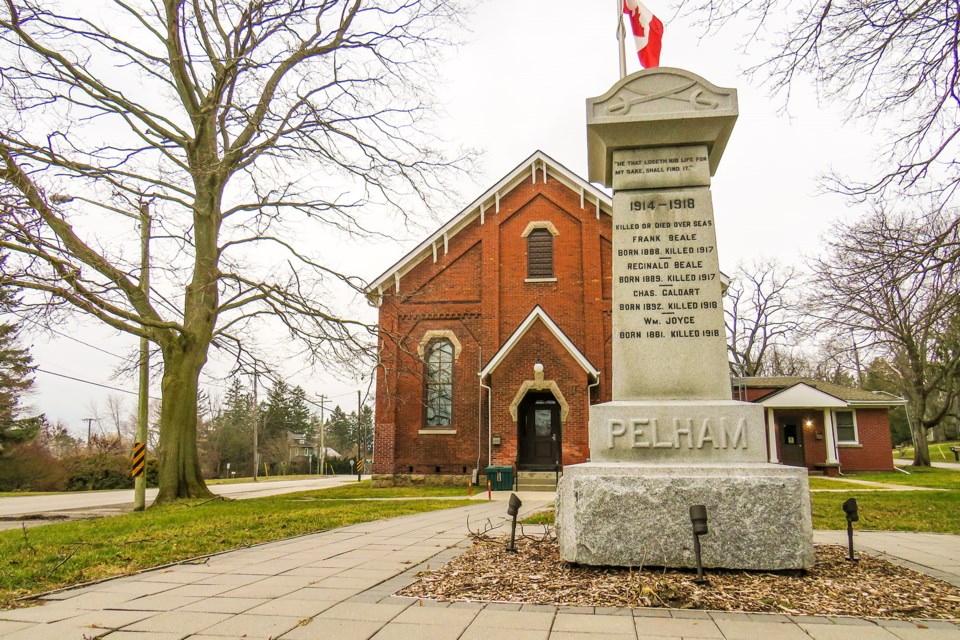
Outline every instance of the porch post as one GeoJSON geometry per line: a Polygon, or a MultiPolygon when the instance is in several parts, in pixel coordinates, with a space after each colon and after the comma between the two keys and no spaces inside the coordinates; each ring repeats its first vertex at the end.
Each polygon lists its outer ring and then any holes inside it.
{"type": "Polygon", "coordinates": [[[823,409],[824,428],[826,440],[826,462],[829,464],[838,464],[835,428],[833,423],[831,409],[823,409]]]}
{"type": "Polygon", "coordinates": [[[775,464],[779,463],[777,448],[778,444],[777,439],[776,425],[774,415],[774,410],[768,407],[767,412],[768,443],[769,455],[769,462],[775,464]]]}

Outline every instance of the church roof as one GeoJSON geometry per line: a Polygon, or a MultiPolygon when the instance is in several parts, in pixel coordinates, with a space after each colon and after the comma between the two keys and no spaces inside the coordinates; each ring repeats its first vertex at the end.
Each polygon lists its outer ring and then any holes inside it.
{"type": "Polygon", "coordinates": [[[804,377],[785,376],[781,377],[751,377],[733,378],[734,387],[739,386],[750,388],[766,388],[774,390],[756,401],[761,402],[797,385],[802,384],[834,397],[851,405],[867,405],[890,406],[905,404],[905,400],[898,396],[882,391],[871,391],[847,387],[824,381],[804,377]]]}
{"type": "Polygon", "coordinates": [[[481,381],[496,369],[538,319],[543,323],[584,370],[595,380],[599,379],[600,373],[538,304],[528,315],[485,366],[480,373],[481,381]]]}
{"type": "Polygon", "coordinates": [[[367,297],[373,302],[377,301],[381,292],[428,257],[433,256],[438,243],[443,244],[478,217],[482,225],[487,211],[498,212],[500,199],[524,180],[532,180],[535,184],[538,179],[556,179],[580,195],[582,206],[594,205],[599,218],[600,211],[611,215],[612,199],[606,193],[591,184],[543,152],[538,150],[508,173],[504,177],[379,276],[366,289],[367,297]]]}

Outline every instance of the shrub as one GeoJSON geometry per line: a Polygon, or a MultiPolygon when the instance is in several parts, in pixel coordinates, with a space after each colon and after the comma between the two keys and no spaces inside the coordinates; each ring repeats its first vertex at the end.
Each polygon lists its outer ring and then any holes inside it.
{"type": "Polygon", "coordinates": [[[125,455],[114,453],[93,453],[69,456],[64,458],[63,462],[69,476],[67,489],[73,491],[83,491],[132,488],[134,483],[130,471],[130,459],[125,455]]]}
{"type": "Polygon", "coordinates": [[[32,441],[9,446],[0,458],[0,491],[63,491],[67,485],[67,473],[59,461],[39,443],[32,441]]]}

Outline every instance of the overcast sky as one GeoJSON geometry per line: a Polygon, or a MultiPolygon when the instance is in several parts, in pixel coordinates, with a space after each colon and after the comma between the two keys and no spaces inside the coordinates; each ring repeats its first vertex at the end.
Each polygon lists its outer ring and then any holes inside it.
{"type": "MultiPolygon", "coordinates": [[[[397,240],[349,244],[321,232],[306,241],[330,245],[330,260],[370,281],[538,148],[581,176],[586,176],[585,99],[604,93],[618,78],[615,3],[609,0],[488,0],[478,5],[468,21],[471,31],[461,34],[465,44],[450,54],[435,88],[444,111],[440,132],[451,144],[484,151],[476,174],[456,185],[459,205],[445,211],[415,213],[423,228],[392,230],[397,240]]],[[[801,264],[804,256],[817,253],[820,239],[834,220],[859,214],[836,195],[819,193],[817,176],[830,169],[861,176],[869,173],[871,160],[878,152],[881,129],[844,123],[839,105],[819,104],[810,85],[796,86],[786,114],[782,97],[771,97],[757,79],[751,82],[742,71],[769,49],[752,44],[750,57],[740,52],[746,31],[736,26],[706,38],[685,20],[674,19],[667,7],[652,0],[647,4],[666,23],[661,65],[687,69],[720,86],[738,89],[740,116],[712,186],[721,265],[728,274],[742,261],[770,255],[786,263],[801,264]]],[[[132,391],[136,389],[134,379],[110,379],[121,356],[136,346],[132,336],[114,334],[91,322],[78,322],[76,326],[60,328],[68,337],[37,338],[32,341],[34,359],[41,369],[132,391]]],[[[62,420],[79,433],[94,401],[105,416],[107,389],[38,372],[31,404],[54,420],[62,420]]],[[[288,362],[291,384],[301,384],[310,395],[323,393],[346,408],[355,407],[357,388],[367,389],[367,380],[344,381],[307,369],[305,363],[288,362]]],[[[349,307],[373,321],[376,311],[355,299],[349,307]]],[[[641,69],[635,55],[628,53],[628,74],[641,69]]],[[[136,395],[121,394],[133,411],[136,395]]],[[[207,387],[214,396],[223,392],[219,384],[207,387]]],[[[214,361],[208,367],[213,374],[223,365],[214,361]]]]}

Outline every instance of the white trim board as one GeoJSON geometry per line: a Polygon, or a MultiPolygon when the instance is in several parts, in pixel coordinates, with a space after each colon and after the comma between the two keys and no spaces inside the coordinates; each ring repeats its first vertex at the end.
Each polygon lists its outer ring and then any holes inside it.
{"type": "Polygon", "coordinates": [[[595,380],[599,379],[600,373],[587,359],[582,353],[562,331],[541,307],[537,305],[510,336],[479,374],[482,380],[492,373],[519,342],[538,318],[544,324],[584,370],[595,380]]]}

